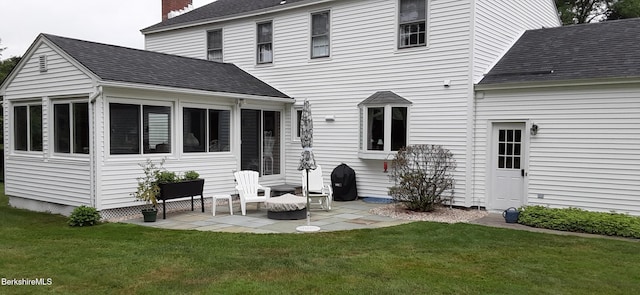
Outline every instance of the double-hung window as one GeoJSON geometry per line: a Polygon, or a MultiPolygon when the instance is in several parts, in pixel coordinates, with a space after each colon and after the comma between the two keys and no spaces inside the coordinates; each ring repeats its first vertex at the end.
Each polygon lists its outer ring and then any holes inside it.
{"type": "Polygon", "coordinates": [[[222,62],[223,60],[223,48],[222,29],[216,29],[218,30],[207,31],[207,56],[208,60],[222,62]]]}
{"type": "Polygon", "coordinates": [[[231,114],[230,110],[196,108],[183,108],[183,150],[185,153],[204,152],[230,152],[230,138],[231,114]]]}
{"type": "Polygon", "coordinates": [[[54,117],[54,152],[59,153],[89,154],[89,107],[87,102],[72,102],[70,103],[56,103],[53,105],[54,117]]]}
{"type": "Polygon", "coordinates": [[[42,104],[31,104],[29,105],[20,105],[14,107],[14,150],[19,151],[43,151],[43,140],[42,117],[42,104]]]}
{"type": "Polygon", "coordinates": [[[399,48],[413,47],[418,46],[426,46],[426,10],[427,0],[399,0],[400,4],[399,13],[399,48]]]}
{"type": "Polygon", "coordinates": [[[390,91],[378,92],[359,104],[361,111],[361,143],[360,148],[361,152],[370,155],[380,152],[381,155],[387,155],[388,153],[397,151],[407,145],[408,131],[408,112],[411,102],[390,91]]]}
{"type": "Polygon", "coordinates": [[[267,64],[273,62],[273,25],[271,21],[267,22],[257,24],[257,64],[267,64]]]}
{"type": "Polygon", "coordinates": [[[322,11],[324,12],[312,13],[311,16],[311,58],[328,57],[330,56],[330,40],[329,31],[330,27],[329,16],[329,11],[322,11]]]}
{"type": "Polygon", "coordinates": [[[145,105],[114,103],[109,103],[110,150],[110,154],[114,155],[123,154],[136,154],[171,153],[171,106],[165,106],[145,105]]]}

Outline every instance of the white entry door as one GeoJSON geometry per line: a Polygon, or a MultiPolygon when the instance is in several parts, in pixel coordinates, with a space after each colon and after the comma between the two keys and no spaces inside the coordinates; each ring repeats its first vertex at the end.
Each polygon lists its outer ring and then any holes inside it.
{"type": "Polygon", "coordinates": [[[490,205],[491,209],[498,209],[503,210],[512,207],[518,207],[524,205],[524,181],[526,173],[525,168],[525,127],[525,123],[496,123],[493,127],[492,151],[493,173],[491,200],[490,205]]]}

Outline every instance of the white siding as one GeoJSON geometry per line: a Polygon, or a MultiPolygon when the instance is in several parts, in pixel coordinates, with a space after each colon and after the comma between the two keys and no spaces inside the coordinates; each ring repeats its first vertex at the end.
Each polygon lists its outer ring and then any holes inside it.
{"type": "MultiPolygon", "coordinates": [[[[147,49],[205,59],[206,30],[223,27],[224,61],[233,63],[298,100],[309,99],[312,105],[314,124],[314,150],[318,163],[324,166],[327,180],[333,168],[342,162],[350,165],[358,175],[360,195],[385,196],[391,183],[382,168],[382,160],[358,159],[360,114],[356,104],[378,91],[391,90],[413,102],[409,112],[410,144],[441,144],[454,152],[458,165],[456,177],[456,204],[469,206],[476,204],[466,196],[466,189],[471,187],[468,168],[471,145],[467,138],[472,135],[473,106],[470,102],[472,78],[477,79],[494,63],[525,29],[559,25],[553,1],[547,0],[542,1],[495,4],[491,1],[456,1],[428,0],[427,47],[397,50],[397,0],[371,0],[367,1],[340,1],[218,24],[147,35],[146,40],[147,49]],[[310,13],[329,9],[331,14],[331,58],[310,59],[309,38],[310,13]],[[274,61],[272,65],[256,66],[255,23],[272,19],[274,28],[274,61]],[[335,116],[335,122],[326,122],[324,118],[330,115],[335,116]],[[451,80],[449,88],[443,86],[445,80],[451,80]]],[[[286,167],[287,183],[298,183],[301,175],[296,170],[301,149],[298,142],[292,140],[291,112],[286,112],[286,167]]]]}
{"type": "Polygon", "coordinates": [[[491,174],[486,169],[487,130],[491,121],[502,120],[526,121],[539,125],[538,134],[530,137],[527,200],[528,205],[542,205],[554,207],[577,207],[589,210],[625,212],[640,216],[640,183],[640,120],[640,85],[630,86],[572,87],[527,90],[497,91],[485,91],[485,98],[477,101],[477,112],[475,162],[475,176],[478,180],[474,190],[475,195],[480,198],[490,197],[483,180],[485,175],[491,174]],[[545,198],[538,198],[538,194],[543,194],[545,198]]]}
{"type": "MultiPolygon", "coordinates": [[[[453,1],[435,0],[429,1],[427,47],[397,50],[397,1],[374,0],[370,1],[339,1],[328,4],[224,24],[224,61],[233,63],[300,101],[310,99],[314,121],[314,153],[319,164],[323,165],[327,182],[332,169],[341,163],[349,164],[357,172],[359,195],[364,196],[386,196],[388,187],[392,184],[383,170],[382,160],[366,160],[358,158],[359,138],[359,111],[357,104],[377,91],[391,90],[413,102],[410,112],[410,144],[441,144],[455,152],[458,165],[456,194],[458,203],[464,204],[465,188],[467,111],[470,81],[470,33],[471,6],[469,1],[453,1]],[[331,9],[331,58],[310,60],[309,38],[310,12],[331,9]],[[255,23],[263,20],[274,20],[274,65],[255,66],[255,23]],[[325,122],[324,117],[333,114],[336,122],[325,122]],[[451,80],[451,88],[443,87],[443,80],[451,80]]],[[[147,36],[147,49],[204,58],[205,31],[214,27],[200,27],[147,36]]],[[[287,183],[300,183],[300,173],[296,170],[301,149],[299,142],[291,141],[290,112],[286,112],[286,151],[287,183]]]]}
{"type": "Polygon", "coordinates": [[[91,205],[90,200],[90,187],[89,164],[88,158],[82,161],[78,160],[54,159],[50,159],[46,161],[40,156],[36,157],[13,155],[7,155],[5,162],[5,191],[6,195],[72,206],[91,205]]]}
{"type": "Polygon", "coordinates": [[[55,51],[45,43],[38,43],[24,65],[7,87],[4,99],[5,103],[5,191],[7,195],[73,206],[90,205],[90,173],[89,156],[56,157],[52,153],[53,128],[48,127],[52,121],[51,100],[58,96],[71,96],[87,100],[92,90],[92,79],[55,51]],[[19,103],[25,100],[41,102],[43,107],[43,152],[14,152],[12,132],[13,125],[12,108],[14,103],[19,103]],[[42,54],[47,56],[48,71],[44,73],[40,73],[39,58],[42,54]]]}
{"type": "MultiPolygon", "coordinates": [[[[182,104],[188,104],[192,107],[196,104],[201,107],[228,106],[235,106],[235,101],[231,99],[207,96],[191,95],[184,95],[153,91],[137,91],[107,88],[104,92],[104,98],[97,102],[99,115],[96,119],[98,124],[96,129],[98,133],[98,172],[99,202],[100,209],[108,209],[128,206],[143,205],[130,194],[136,191],[137,183],[136,178],[142,176],[142,170],[139,164],[146,162],[147,158],[152,159],[158,165],[162,159],[166,160],[164,167],[169,170],[181,173],[191,170],[197,171],[205,180],[204,196],[233,193],[235,184],[233,177],[233,172],[239,165],[235,152],[238,148],[232,138],[232,152],[228,153],[190,154],[192,153],[181,154],[182,140],[182,104]],[[120,103],[144,104],[162,101],[173,103],[172,112],[172,140],[173,152],[169,154],[121,155],[109,155],[109,131],[107,113],[108,103],[115,99],[120,103]]],[[[232,119],[231,133],[233,138],[237,128],[234,122],[237,115],[235,107],[232,111],[232,119]]]]}
{"type": "Polygon", "coordinates": [[[509,48],[525,30],[534,29],[539,29],[543,27],[555,27],[561,25],[556,13],[555,2],[550,0],[520,1],[509,1],[477,0],[475,4],[474,59],[473,78],[475,82],[479,81],[484,73],[488,71],[509,48]]]}
{"type": "Polygon", "coordinates": [[[60,55],[45,43],[42,43],[34,52],[18,73],[8,86],[5,95],[5,99],[24,98],[31,98],[49,96],[75,95],[81,93],[89,93],[93,91],[92,86],[92,79],[66,59],[60,55]],[[47,55],[48,70],[44,73],[40,73],[39,60],[40,55],[47,55]]]}

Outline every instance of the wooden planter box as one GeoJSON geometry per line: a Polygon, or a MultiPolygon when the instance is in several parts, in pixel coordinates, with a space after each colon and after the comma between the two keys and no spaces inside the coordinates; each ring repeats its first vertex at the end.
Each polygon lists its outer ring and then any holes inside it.
{"type": "Polygon", "coordinates": [[[177,183],[169,183],[159,184],[160,189],[160,193],[157,197],[158,200],[162,200],[163,206],[163,219],[166,219],[166,208],[165,201],[167,200],[186,197],[191,197],[191,210],[194,211],[194,196],[200,195],[202,212],[204,212],[203,188],[204,184],[204,179],[196,179],[198,180],[175,182],[177,183]]]}

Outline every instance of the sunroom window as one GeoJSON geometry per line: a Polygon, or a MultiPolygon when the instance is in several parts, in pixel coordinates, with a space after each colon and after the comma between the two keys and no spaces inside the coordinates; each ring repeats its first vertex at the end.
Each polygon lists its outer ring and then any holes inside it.
{"type": "Polygon", "coordinates": [[[54,104],[54,152],[60,153],[89,154],[89,122],[88,103],[75,102],[77,103],[58,103],[54,104]]]}
{"type": "Polygon", "coordinates": [[[14,106],[14,150],[21,151],[43,151],[43,140],[42,117],[42,106],[34,104],[30,105],[14,106]]]}
{"type": "Polygon", "coordinates": [[[399,12],[399,47],[402,48],[420,46],[426,45],[426,8],[427,0],[399,0],[400,5],[399,12]]]}
{"type": "Polygon", "coordinates": [[[384,91],[376,93],[363,101],[359,105],[361,109],[361,152],[371,155],[376,154],[388,155],[388,153],[397,151],[407,145],[408,123],[408,109],[411,104],[411,102],[390,91],[384,91]]]}
{"type": "Polygon", "coordinates": [[[171,153],[171,107],[167,106],[156,106],[129,104],[109,103],[110,135],[110,154],[114,155],[121,154],[136,154],[171,153]]]}
{"type": "Polygon", "coordinates": [[[231,114],[230,110],[207,109],[199,108],[183,108],[183,150],[185,153],[204,152],[226,152],[230,151],[230,128],[231,122],[230,120],[231,114]]]}

